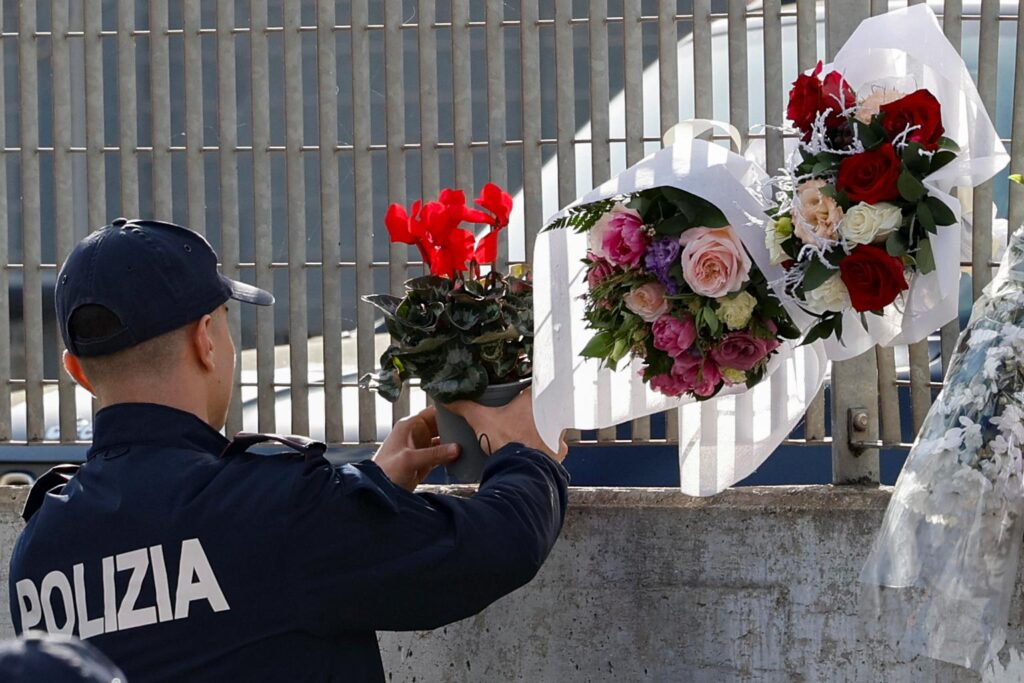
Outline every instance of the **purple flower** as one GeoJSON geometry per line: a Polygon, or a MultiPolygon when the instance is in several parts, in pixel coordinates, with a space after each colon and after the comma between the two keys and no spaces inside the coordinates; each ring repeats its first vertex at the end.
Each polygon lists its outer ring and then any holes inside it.
{"type": "Polygon", "coordinates": [[[650,272],[663,284],[670,295],[678,294],[678,284],[669,276],[669,270],[678,261],[682,247],[676,239],[666,237],[651,243],[648,247],[644,259],[644,266],[650,272]]]}

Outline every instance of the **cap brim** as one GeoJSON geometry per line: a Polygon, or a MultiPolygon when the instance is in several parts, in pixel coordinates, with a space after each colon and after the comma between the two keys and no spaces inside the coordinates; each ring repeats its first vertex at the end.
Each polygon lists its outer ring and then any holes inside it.
{"type": "Polygon", "coordinates": [[[261,306],[269,306],[273,304],[275,300],[272,294],[264,290],[242,282],[236,281],[221,275],[221,279],[230,290],[232,299],[261,306]]]}

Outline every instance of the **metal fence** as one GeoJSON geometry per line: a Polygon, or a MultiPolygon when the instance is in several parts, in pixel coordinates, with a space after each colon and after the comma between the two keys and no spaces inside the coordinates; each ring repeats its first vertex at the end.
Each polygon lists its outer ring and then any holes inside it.
{"type": "MultiPolygon", "coordinates": [[[[489,179],[519,193],[512,228],[502,244],[503,260],[529,260],[533,238],[548,214],[657,147],[663,130],[688,116],[727,119],[744,132],[757,123],[745,142],[764,144],[769,169],[783,163],[782,125],[786,88],[799,71],[834,53],[861,19],[899,4],[885,0],[763,0],[522,0],[324,0],[314,1],[4,0],[1,5],[0,98],[4,163],[0,164],[0,247],[6,251],[0,274],[0,317],[10,320],[9,334],[0,334],[0,442],[73,444],[88,438],[91,401],[58,370],[59,349],[51,305],[54,271],[78,238],[120,214],[174,220],[205,233],[222,256],[224,272],[275,292],[276,310],[231,310],[231,325],[242,350],[228,429],[309,432],[336,445],[370,444],[384,434],[392,420],[425,401],[416,390],[393,408],[355,386],[359,375],[373,369],[383,339],[370,308],[357,304],[360,294],[392,289],[421,269],[404,246],[389,245],[381,223],[387,202],[434,196],[443,185],[473,191],[489,179]]],[[[833,366],[830,396],[816,399],[793,443],[831,445],[836,481],[878,480],[878,446],[905,447],[923,420],[959,329],[954,322],[909,350],[881,349],[833,366]]],[[[1013,88],[1024,69],[1017,2],[947,0],[933,3],[953,44],[961,45],[1002,135],[1024,140],[1024,88],[1013,88]]],[[[990,277],[996,205],[1015,228],[1024,216],[1021,190],[1008,190],[1004,174],[973,193],[972,256],[965,264],[975,298],[990,277]]],[[[672,440],[675,429],[640,420],[627,433],[630,441],[672,440]]],[[[589,440],[618,443],[625,433],[603,429],[589,440]]],[[[1024,150],[1012,144],[1013,167],[1019,169],[1024,150]]]]}

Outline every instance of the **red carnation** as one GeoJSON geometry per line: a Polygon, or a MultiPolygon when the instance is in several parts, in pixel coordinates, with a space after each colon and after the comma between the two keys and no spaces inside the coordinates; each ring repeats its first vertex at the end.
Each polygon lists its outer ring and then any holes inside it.
{"type": "Polygon", "coordinates": [[[892,303],[901,292],[909,288],[905,278],[903,262],[898,258],[890,255],[885,249],[871,245],[859,245],[839,263],[840,275],[849,292],[853,308],[858,312],[877,311],[892,303]]]}
{"type": "Polygon", "coordinates": [[[801,74],[793,84],[790,94],[787,110],[787,116],[798,129],[809,135],[815,121],[819,113],[831,110],[825,122],[828,128],[837,128],[847,120],[843,113],[857,103],[855,93],[839,72],[830,72],[822,79],[818,78],[824,65],[819,61],[811,75],[801,74]]]}
{"type": "Polygon", "coordinates": [[[876,149],[847,157],[841,163],[837,174],[836,187],[847,195],[852,203],[865,202],[869,204],[898,200],[900,195],[897,183],[901,170],[901,162],[892,145],[887,143],[876,149]]]}
{"type": "Polygon", "coordinates": [[[914,128],[905,139],[909,142],[917,142],[926,150],[933,151],[939,147],[939,142],[945,131],[942,125],[941,106],[937,99],[928,90],[920,89],[902,98],[881,106],[882,125],[891,140],[909,128],[914,128]]]}

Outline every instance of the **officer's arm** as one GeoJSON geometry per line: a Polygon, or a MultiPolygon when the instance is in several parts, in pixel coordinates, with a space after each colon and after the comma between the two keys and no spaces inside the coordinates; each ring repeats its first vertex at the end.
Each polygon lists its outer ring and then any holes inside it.
{"type": "Polygon", "coordinates": [[[290,539],[291,591],[296,597],[296,608],[308,614],[308,627],[316,632],[430,629],[473,615],[497,599],[532,580],[557,539],[565,515],[568,476],[562,466],[537,451],[513,443],[494,454],[485,469],[479,491],[472,498],[410,493],[392,484],[375,464],[368,462],[335,470],[325,464],[308,468],[298,487],[290,539]]]}

